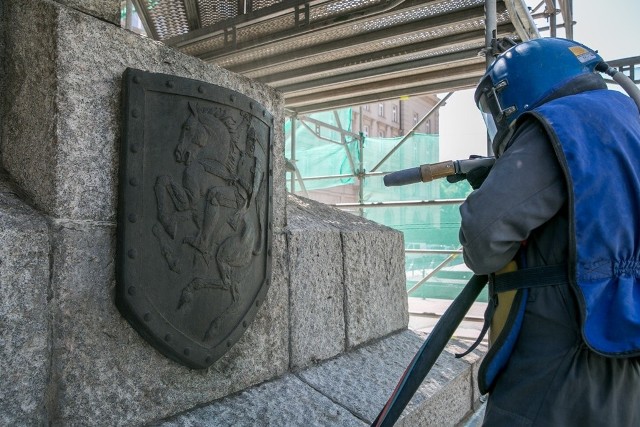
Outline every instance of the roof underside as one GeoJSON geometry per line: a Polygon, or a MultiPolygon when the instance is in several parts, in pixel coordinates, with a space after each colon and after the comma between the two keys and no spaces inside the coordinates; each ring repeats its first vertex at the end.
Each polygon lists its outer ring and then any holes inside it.
{"type": "MultiPolygon", "coordinates": [[[[422,94],[446,92],[475,86],[485,70],[485,59],[481,52],[485,45],[484,0],[320,0],[312,1],[284,0],[223,1],[201,0],[138,0],[138,6],[151,36],[188,54],[275,87],[283,93],[289,110],[302,113],[422,94]]],[[[504,2],[498,0],[497,9],[498,37],[518,37],[504,2]]]]}

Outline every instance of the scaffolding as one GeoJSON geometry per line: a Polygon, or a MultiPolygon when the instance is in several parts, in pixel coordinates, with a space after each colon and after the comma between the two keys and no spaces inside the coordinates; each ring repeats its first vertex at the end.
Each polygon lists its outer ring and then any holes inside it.
{"type": "MultiPolygon", "coordinates": [[[[453,185],[446,183],[418,184],[400,196],[382,187],[382,176],[387,172],[437,161],[437,135],[426,135],[415,132],[416,126],[399,139],[368,138],[352,131],[350,109],[367,103],[423,94],[448,93],[418,121],[427,120],[455,91],[474,87],[492,59],[491,42],[494,38],[507,36],[520,41],[538,37],[542,31],[556,37],[560,29],[566,38],[573,38],[573,0],[543,0],[529,7],[524,0],[324,0],[308,1],[286,0],[242,0],[226,2],[227,8],[216,7],[217,2],[206,0],[168,0],[161,3],[148,0],[126,0],[128,8],[137,7],[148,35],[187,53],[276,87],[284,94],[289,118],[286,131],[288,190],[305,196],[322,187],[350,186],[354,190],[353,201],[335,206],[386,224],[394,216],[384,212],[403,210],[410,215],[417,210],[433,210],[432,219],[452,218],[470,190],[464,182],[453,185]],[[323,171],[318,156],[325,156],[328,167],[323,171]],[[313,167],[302,165],[309,158],[313,167]]],[[[411,237],[405,238],[409,294],[420,295],[426,287],[453,271],[463,280],[465,272],[457,242],[457,222],[449,221],[446,237],[436,239],[411,237]]],[[[640,57],[609,62],[638,82],[640,57]]],[[[387,224],[400,229],[403,224],[387,224]]]]}
{"type": "Polygon", "coordinates": [[[211,0],[131,0],[142,19],[149,36],[188,54],[275,87],[284,95],[287,109],[292,113],[303,114],[428,93],[442,93],[474,86],[485,70],[485,59],[480,54],[485,46],[485,6],[492,6],[496,36],[527,40],[535,30],[522,0],[294,0],[245,0],[222,2],[211,0]]]}
{"type": "Polygon", "coordinates": [[[383,186],[382,177],[388,172],[415,166],[416,162],[431,163],[438,161],[439,149],[439,136],[415,131],[441,107],[453,93],[449,93],[442,98],[403,136],[394,138],[371,138],[352,131],[353,112],[350,108],[290,117],[285,126],[286,137],[285,146],[288,168],[287,184],[290,192],[324,201],[313,193],[319,189],[351,189],[347,192],[352,202],[334,203],[336,207],[399,230],[404,233],[407,288],[409,295],[419,297],[453,299],[472,275],[462,261],[458,238],[459,220],[458,207],[471,190],[466,181],[451,185],[444,180],[432,183],[390,188],[383,186]]]}

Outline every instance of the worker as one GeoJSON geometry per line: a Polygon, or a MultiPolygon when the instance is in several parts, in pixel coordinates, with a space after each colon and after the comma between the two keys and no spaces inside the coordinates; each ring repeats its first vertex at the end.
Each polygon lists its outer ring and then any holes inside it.
{"type": "Polygon", "coordinates": [[[640,426],[640,118],[637,92],[629,96],[608,88],[598,71],[614,74],[596,51],[574,41],[556,38],[541,38],[519,43],[497,56],[476,88],[475,100],[484,117],[496,161],[492,167],[479,168],[465,175],[474,189],[460,208],[461,218],[460,238],[465,262],[475,274],[489,274],[490,347],[479,369],[480,392],[488,394],[484,426],[640,426]]]}

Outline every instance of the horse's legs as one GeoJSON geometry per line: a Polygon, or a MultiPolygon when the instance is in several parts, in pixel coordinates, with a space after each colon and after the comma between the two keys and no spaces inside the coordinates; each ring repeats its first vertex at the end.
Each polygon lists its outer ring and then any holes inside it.
{"type": "Polygon", "coordinates": [[[221,290],[229,291],[229,288],[225,284],[216,280],[205,281],[204,279],[200,278],[195,278],[182,290],[177,309],[180,309],[187,304],[193,301],[193,294],[197,291],[204,289],[221,290]]]}
{"type": "Polygon", "coordinates": [[[210,324],[204,336],[204,341],[211,339],[215,333],[219,330],[223,320],[229,314],[238,314],[239,299],[238,294],[237,284],[231,285],[231,291],[232,301],[230,306],[221,314],[213,319],[210,324]]]}
{"type": "Polygon", "coordinates": [[[161,252],[167,263],[170,269],[176,273],[181,273],[181,268],[179,259],[175,255],[172,249],[172,246],[169,239],[165,233],[164,229],[156,223],[152,226],[152,231],[154,235],[157,239],[160,245],[161,252]]]}
{"type": "Polygon", "coordinates": [[[164,175],[157,178],[154,188],[157,203],[158,215],[158,219],[161,224],[169,236],[173,239],[175,236],[177,229],[177,222],[170,206],[171,198],[169,197],[169,191],[171,184],[171,177],[164,175]]]}

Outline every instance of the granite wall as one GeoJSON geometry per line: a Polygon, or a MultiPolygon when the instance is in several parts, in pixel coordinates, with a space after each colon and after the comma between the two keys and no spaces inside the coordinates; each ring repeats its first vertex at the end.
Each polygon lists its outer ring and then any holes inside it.
{"type": "Polygon", "coordinates": [[[121,0],[55,0],[60,3],[100,19],[119,25],[120,23],[120,18],[121,0]]]}
{"type": "MultiPolygon", "coordinates": [[[[56,424],[134,424],[163,417],[227,395],[287,372],[288,366],[288,297],[286,272],[280,270],[285,252],[284,219],[285,193],[283,172],[274,178],[273,243],[274,262],[272,288],[256,318],[241,340],[211,368],[205,371],[191,370],[173,362],[158,353],[130,327],[114,306],[115,272],[114,268],[122,74],[127,67],[191,78],[229,88],[253,98],[275,117],[274,152],[283,153],[283,108],[281,96],[272,89],[180,53],[147,38],[143,38],[112,24],[56,2],[41,0],[4,1],[6,60],[6,91],[4,97],[7,107],[2,122],[2,163],[13,181],[22,189],[34,208],[30,214],[44,216],[48,225],[47,274],[32,278],[29,287],[40,291],[25,295],[42,315],[25,324],[20,336],[45,334],[47,345],[24,345],[38,354],[35,360],[48,360],[41,368],[48,371],[46,383],[37,382],[33,405],[20,406],[27,420],[45,407],[48,418],[56,424]]],[[[274,168],[282,172],[285,159],[274,155],[274,168]]],[[[12,377],[1,375],[2,388],[11,383],[12,377]]],[[[14,309],[10,307],[7,320],[13,320],[14,309]]],[[[16,362],[12,370],[21,370],[16,362]]]]}
{"type": "Polygon", "coordinates": [[[0,152],[3,171],[0,175],[0,351],[0,425],[138,425],[160,420],[350,350],[407,326],[401,234],[300,198],[291,199],[291,219],[287,225],[283,136],[284,108],[282,96],[269,87],[188,56],[123,29],[101,15],[102,2],[31,0],[4,0],[0,12],[5,36],[0,43],[3,75],[0,152]],[[114,305],[117,196],[121,116],[121,79],[127,67],[201,80],[240,92],[255,100],[274,116],[273,166],[272,279],[267,299],[241,339],[219,360],[206,370],[191,370],[160,355],[123,318],[114,305]]]}

